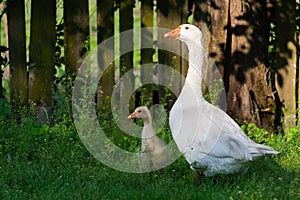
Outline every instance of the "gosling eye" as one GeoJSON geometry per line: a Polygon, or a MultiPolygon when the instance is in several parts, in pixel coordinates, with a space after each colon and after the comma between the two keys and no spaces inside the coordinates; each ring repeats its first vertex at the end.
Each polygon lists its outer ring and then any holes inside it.
{"type": "Polygon", "coordinates": [[[187,26],[186,25],[185,30],[188,30],[190,28],[187,26]]]}

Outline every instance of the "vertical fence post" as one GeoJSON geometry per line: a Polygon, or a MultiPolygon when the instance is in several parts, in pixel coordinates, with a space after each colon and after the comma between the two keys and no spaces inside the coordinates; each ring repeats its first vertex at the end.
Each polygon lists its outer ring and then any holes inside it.
{"type": "Polygon", "coordinates": [[[276,87],[278,91],[279,96],[284,105],[284,130],[287,131],[291,127],[296,125],[296,97],[295,99],[296,91],[296,65],[297,59],[296,34],[296,1],[284,1],[280,0],[276,2],[275,8],[276,30],[276,40],[275,44],[276,48],[276,61],[275,65],[277,71],[276,78],[276,87]]]}
{"type": "Polygon", "coordinates": [[[55,70],[55,65],[54,61],[55,49],[56,25],[56,1],[54,0],[51,1],[47,0],[33,0],[31,6],[32,4],[31,13],[31,33],[30,37],[29,74],[29,96],[30,100],[36,103],[41,100],[45,102],[47,106],[52,106],[54,102],[54,89],[53,85],[55,70]]]}
{"type": "Polygon", "coordinates": [[[26,53],[26,48],[25,25],[25,6],[23,0],[8,0],[7,3],[8,30],[8,38],[10,70],[10,80],[11,102],[13,110],[17,109],[15,103],[20,99],[22,104],[26,104],[28,99],[27,80],[27,76],[26,53]]]}
{"type": "MultiPolygon", "coordinates": [[[[114,56],[114,40],[108,40],[110,41],[104,49],[98,49],[98,62],[99,66],[103,73],[101,78],[99,82],[97,96],[97,102],[98,106],[110,106],[110,98],[112,94],[114,83],[115,85],[115,76],[114,63],[112,63],[108,66],[104,66],[104,63],[108,63],[105,61],[114,56]],[[105,71],[105,67],[107,67],[105,71]]],[[[98,44],[111,37],[114,35],[114,0],[97,0],[97,40],[98,44]]]]}
{"type": "Polygon", "coordinates": [[[88,0],[64,0],[64,28],[65,50],[65,58],[66,68],[67,74],[72,76],[76,75],[77,71],[80,66],[85,55],[89,49],[89,19],[88,4],[88,0]]]}
{"type": "MultiPolygon", "coordinates": [[[[120,77],[121,77],[126,73],[130,73],[129,76],[131,79],[131,86],[126,86],[126,92],[130,91],[131,92],[133,92],[134,84],[134,77],[133,73],[131,69],[133,69],[133,51],[132,51],[127,53],[123,52],[128,49],[132,49],[133,50],[133,31],[130,33],[132,34],[126,34],[126,37],[124,37],[124,33],[120,35],[120,53],[121,57],[120,64],[120,77]]],[[[133,14],[133,9],[135,5],[135,0],[121,0],[119,1],[120,11],[119,21],[120,27],[120,32],[126,31],[128,30],[133,30],[133,14]]],[[[131,111],[134,109],[135,103],[134,97],[133,95],[131,99],[127,108],[131,111]]],[[[121,95],[122,97],[122,92],[125,92],[121,90],[121,95]]]]}
{"type": "MultiPolygon", "coordinates": [[[[153,74],[153,59],[154,49],[152,48],[150,48],[145,49],[141,49],[141,65],[148,64],[147,67],[143,67],[141,71],[141,75],[142,83],[143,87],[141,97],[141,101],[142,105],[146,105],[150,106],[153,103],[152,84],[147,84],[145,85],[143,84],[152,81],[153,77],[154,76],[150,74],[153,74]]],[[[141,0],[141,28],[143,28],[141,34],[141,47],[145,46],[149,47],[149,46],[153,47],[153,33],[151,28],[151,30],[147,27],[153,27],[153,5],[153,0],[141,0]]]]}

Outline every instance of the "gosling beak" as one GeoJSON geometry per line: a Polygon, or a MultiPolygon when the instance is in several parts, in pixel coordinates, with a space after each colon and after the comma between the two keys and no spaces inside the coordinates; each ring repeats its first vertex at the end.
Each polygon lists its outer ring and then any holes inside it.
{"type": "Polygon", "coordinates": [[[180,29],[181,29],[179,25],[178,27],[169,32],[164,35],[164,37],[179,38],[180,36],[180,29]]]}
{"type": "Polygon", "coordinates": [[[136,114],[134,112],[132,113],[128,116],[128,119],[135,118],[136,118],[136,114]]]}

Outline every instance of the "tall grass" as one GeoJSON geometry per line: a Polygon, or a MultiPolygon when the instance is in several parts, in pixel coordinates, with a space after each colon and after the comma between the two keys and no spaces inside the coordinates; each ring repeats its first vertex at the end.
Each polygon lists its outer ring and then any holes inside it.
{"type": "MultiPolygon", "coordinates": [[[[90,155],[81,142],[69,117],[66,112],[57,111],[55,123],[50,126],[46,125],[40,125],[35,122],[35,116],[26,112],[20,112],[22,120],[18,121],[7,117],[0,118],[0,199],[300,199],[300,146],[300,135],[297,127],[293,128],[286,134],[275,135],[264,137],[263,142],[280,151],[279,155],[266,158],[253,164],[246,175],[225,175],[213,177],[203,177],[201,185],[197,186],[195,182],[195,174],[189,167],[184,158],[179,159],[171,165],[165,168],[164,173],[158,171],[142,174],[133,174],[121,172],[107,167],[90,155]]],[[[261,135],[264,131],[248,124],[245,129],[250,131],[252,138],[258,142],[262,141],[261,135]]],[[[138,143],[123,140],[119,138],[116,142],[123,148],[135,148],[138,143]]],[[[120,131],[111,124],[107,124],[106,130],[117,135],[120,131]]],[[[170,134],[167,125],[160,134],[170,134]]],[[[106,123],[110,123],[107,119],[106,123]]]]}

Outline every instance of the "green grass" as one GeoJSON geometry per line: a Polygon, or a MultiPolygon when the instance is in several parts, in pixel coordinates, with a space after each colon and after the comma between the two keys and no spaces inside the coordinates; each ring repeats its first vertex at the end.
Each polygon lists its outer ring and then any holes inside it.
{"type": "MultiPolygon", "coordinates": [[[[57,118],[51,127],[38,125],[34,121],[34,117],[29,115],[25,112],[20,113],[21,119],[18,123],[13,119],[1,119],[0,124],[0,199],[133,199],[300,199],[300,193],[300,135],[297,128],[292,128],[286,136],[275,135],[263,140],[281,152],[279,156],[268,157],[254,164],[246,175],[227,175],[212,177],[203,177],[201,186],[196,185],[194,172],[190,169],[184,158],[180,158],[174,163],[166,168],[163,174],[158,171],[142,174],[131,174],[112,169],[104,165],[90,155],[81,142],[69,118],[62,112],[57,114],[57,118]]],[[[261,130],[253,128],[250,124],[248,128],[255,139],[261,140],[260,134],[261,130]],[[252,132],[256,130],[257,136],[252,132]]],[[[111,127],[114,132],[119,132],[116,128],[111,127]]]]}

